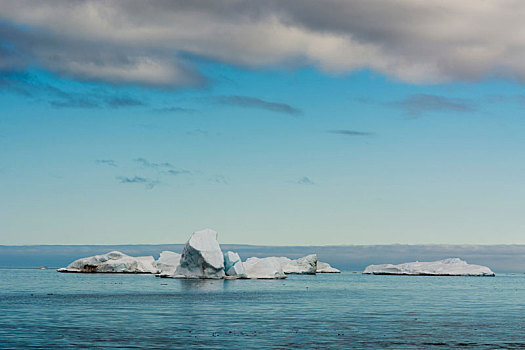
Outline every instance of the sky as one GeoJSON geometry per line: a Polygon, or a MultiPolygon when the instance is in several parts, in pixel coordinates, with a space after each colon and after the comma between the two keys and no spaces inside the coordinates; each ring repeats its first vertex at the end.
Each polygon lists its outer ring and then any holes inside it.
{"type": "Polygon", "coordinates": [[[155,1],[46,1],[5,0],[0,2],[0,244],[95,244],[184,243],[193,231],[208,227],[218,230],[221,243],[281,245],[384,244],[525,244],[525,169],[525,33],[522,29],[525,7],[522,1],[338,1],[155,1]]]}

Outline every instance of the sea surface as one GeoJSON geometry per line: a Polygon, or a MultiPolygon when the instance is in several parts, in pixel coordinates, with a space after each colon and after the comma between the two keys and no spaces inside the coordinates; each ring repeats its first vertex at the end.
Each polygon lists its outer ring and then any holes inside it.
{"type": "Polygon", "coordinates": [[[37,349],[87,348],[116,349],[128,348],[159,349],[217,348],[240,349],[294,348],[367,349],[393,348],[398,349],[500,349],[525,349],[525,274],[499,275],[495,277],[450,277],[378,276],[347,272],[340,274],[323,274],[315,276],[291,276],[284,280],[184,280],[156,278],[152,275],[106,274],[63,274],[50,270],[24,269],[0,269],[0,348],[37,349]]]}

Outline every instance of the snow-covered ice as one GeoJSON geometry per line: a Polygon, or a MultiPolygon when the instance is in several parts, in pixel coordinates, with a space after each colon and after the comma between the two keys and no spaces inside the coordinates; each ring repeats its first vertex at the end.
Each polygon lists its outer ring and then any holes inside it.
{"type": "Polygon", "coordinates": [[[247,259],[243,264],[247,277],[251,279],[276,279],[287,278],[282,268],[279,258],[275,257],[271,257],[263,258],[252,257],[247,259]]]}
{"type": "Polygon", "coordinates": [[[132,257],[117,251],[113,251],[106,254],[93,256],[79,259],[71,263],[65,268],[58,269],[59,272],[72,272],[95,273],[157,273],[158,271],[154,258],[152,256],[132,257]]]}
{"type": "Polygon", "coordinates": [[[317,262],[317,266],[316,273],[340,273],[341,271],[336,268],[333,267],[329,264],[324,262],[318,261],[317,262]]]}
{"type": "Polygon", "coordinates": [[[316,254],[311,254],[301,258],[295,259],[284,257],[250,258],[243,263],[238,253],[230,251],[223,254],[217,239],[217,232],[210,229],[193,232],[181,254],[170,251],[162,251],[156,262],[152,256],[132,257],[117,251],[76,260],[66,267],[57,271],[61,272],[151,273],[161,277],[184,278],[209,278],[213,279],[230,278],[272,279],[286,278],[286,274],[309,274],[334,272],[341,272],[326,263],[318,262],[316,254]]]}
{"type": "Polygon", "coordinates": [[[166,276],[173,275],[176,269],[180,264],[181,254],[175,252],[169,251],[162,251],[159,258],[156,262],[157,267],[161,276],[166,276]]]}
{"type": "Polygon", "coordinates": [[[227,251],[229,252],[224,253],[224,258],[225,272],[227,276],[239,278],[246,278],[246,275],[244,267],[240,257],[237,253],[231,251],[227,251]]]}
{"type": "Polygon", "coordinates": [[[194,232],[184,247],[180,261],[180,265],[177,267],[173,277],[180,278],[224,278],[225,274],[224,267],[224,257],[217,239],[217,232],[210,229],[203,230],[194,232]]]}
{"type": "Polygon", "coordinates": [[[281,257],[277,258],[279,261],[285,274],[315,274],[317,269],[317,254],[311,254],[294,260],[285,257],[281,257]]]}
{"type": "Polygon", "coordinates": [[[391,264],[371,265],[366,267],[363,273],[366,274],[377,274],[400,275],[427,275],[450,276],[494,276],[495,274],[488,267],[470,264],[458,258],[450,258],[431,262],[412,262],[395,265],[391,264]]]}

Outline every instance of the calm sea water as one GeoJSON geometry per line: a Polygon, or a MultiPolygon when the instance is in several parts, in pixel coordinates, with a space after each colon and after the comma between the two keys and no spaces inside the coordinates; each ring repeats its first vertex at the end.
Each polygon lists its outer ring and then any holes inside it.
{"type": "Polygon", "coordinates": [[[287,280],[267,281],[237,280],[184,280],[162,279],[149,275],[60,274],[52,270],[0,269],[0,348],[105,348],[228,348],[233,349],[260,348],[371,348],[426,349],[430,348],[525,349],[525,275],[501,275],[494,278],[373,276],[349,273],[308,276],[290,276],[287,280]]]}

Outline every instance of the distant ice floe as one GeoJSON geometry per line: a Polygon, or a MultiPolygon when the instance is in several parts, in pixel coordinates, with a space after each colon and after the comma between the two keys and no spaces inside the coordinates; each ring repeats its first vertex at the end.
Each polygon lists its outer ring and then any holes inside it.
{"type": "Polygon", "coordinates": [[[160,277],[177,278],[202,279],[283,279],[288,274],[339,273],[340,271],[323,262],[319,262],[315,253],[296,259],[292,259],[285,257],[270,257],[262,258],[252,257],[243,262],[238,253],[230,251],[223,253],[217,239],[217,232],[210,229],[193,232],[181,254],[169,251],[161,251],[159,259],[155,261],[153,257],[132,257],[116,251],[105,254],[79,259],[73,262],[65,268],[57,269],[60,272],[101,273],[107,272],[116,273],[152,273],[160,277]]]}
{"type": "Polygon", "coordinates": [[[470,264],[458,258],[450,258],[431,262],[412,262],[395,265],[391,264],[371,265],[367,266],[363,272],[363,274],[387,275],[404,275],[427,276],[495,276],[494,272],[489,268],[484,266],[470,264]]]}
{"type": "Polygon", "coordinates": [[[157,273],[158,271],[154,258],[152,256],[136,257],[132,257],[117,251],[113,251],[106,254],[83,258],[74,261],[65,268],[58,269],[59,272],[72,272],[95,273],[157,273]]]}

